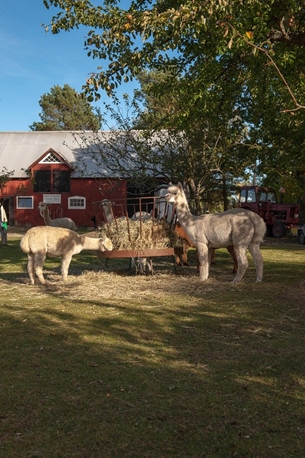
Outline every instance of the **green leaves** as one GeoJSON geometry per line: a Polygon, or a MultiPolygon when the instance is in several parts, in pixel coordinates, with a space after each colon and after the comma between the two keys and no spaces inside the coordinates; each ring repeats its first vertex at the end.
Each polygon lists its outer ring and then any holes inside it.
{"type": "Polygon", "coordinates": [[[303,119],[301,112],[305,108],[304,87],[304,56],[305,36],[304,1],[290,0],[281,1],[250,0],[246,2],[227,0],[155,0],[133,0],[124,8],[124,2],[107,0],[96,6],[87,1],[57,0],[44,0],[45,6],[57,8],[57,13],[51,20],[51,32],[57,33],[81,26],[88,28],[85,46],[88,55],[97,61],[97,71],[85,82],[84,91],[90,101],[98,99],[103,91],[112,96],[118,86],[140,76],[143,71],[158,72],[172,71],[171,79],[164,84],[154,84],[152,90],[163,103],[163,115],[154,102],[148,115],[152,118],[156,109],[156,119],[160,126],[181,129],[188,132],[193,143],[200,144],[198,138],[204,138],[202,144],[207,145],[207,136],[200,137],[200,130],[206,134],[206,128],[211,135],[208,142],[209,147],[216,144],[219,132],[223,141],[221,148],[239,159],[240,153],[237,146],[238,130],[236,126],[231,143],[224,140],[232,135],[232,130],[226,131],[226,127],[233,114],[238,111],[244,125],[249,126],[248,142],[251,148],[242,147],[243,157],[249,156],[249,163],[253,162],[252,152],[256,151],[258,160],[268,162],[266,169],[272,167],[267,151],[278,144],[276,122],[289,137],[289,147],[294,145],[296,131],[299,136],[303,119]]]}

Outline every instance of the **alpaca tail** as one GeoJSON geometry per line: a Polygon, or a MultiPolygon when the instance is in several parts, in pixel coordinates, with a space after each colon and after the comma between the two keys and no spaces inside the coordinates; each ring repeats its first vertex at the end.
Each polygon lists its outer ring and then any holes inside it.
{"type": "Polygon", "coordinates": [[[29,242],[29,238],[27,234],[25,234],[22,238],[20,242],[20,246],[21,250],[25,253],[30,253],[31,249],[30,251],[29,242]]]}
{"type": "Polygon", "coordinates": [[[258,243],[262,243],[266,234],[267,229],[266,224],[262,218],[258,215],[255,213],[251,211],[249,211],[249,216],[251,220],[254,227],[254,229],[253,242],[258,243]]]}

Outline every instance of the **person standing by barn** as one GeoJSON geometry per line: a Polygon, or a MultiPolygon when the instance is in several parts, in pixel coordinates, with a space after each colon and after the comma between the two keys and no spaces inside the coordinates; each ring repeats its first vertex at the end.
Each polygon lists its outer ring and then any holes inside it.
{"type": "Polygon", "coordinates": [[[7,244],[7,217],[6,212],[3,206],[3,204],[4,203],[0,202],[0,216],[1,234],[1,244],[2,246],[6,246],[7,244]]]}

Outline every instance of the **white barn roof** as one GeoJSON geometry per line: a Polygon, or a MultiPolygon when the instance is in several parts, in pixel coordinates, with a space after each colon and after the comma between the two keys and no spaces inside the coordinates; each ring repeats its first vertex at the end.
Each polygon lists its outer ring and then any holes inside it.
{"type": "Polygon", "coordinates": [[[24,178],[28,176],[26,172],[28,168],[44,154],[51,149],[60,155],[74,170],[72,176],[77,177],[111,177],[110,171],[102,165],[97,154],[96,161],[90,152],[106,146],[106,138],[112,134],[106,131],[97,133],[89,132],[55,131],[31,131],[27,132],[0,132],[0,171],[4,166],[9,172],[14,171],[11,178],[24,178]]]}

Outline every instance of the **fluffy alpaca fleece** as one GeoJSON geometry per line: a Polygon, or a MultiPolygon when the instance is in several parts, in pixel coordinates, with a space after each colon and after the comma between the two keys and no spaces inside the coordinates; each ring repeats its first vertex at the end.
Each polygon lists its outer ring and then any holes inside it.
{"type": "Polygon", "coordinates": [[[233,282],[236,283],[242,280],[248,267],[247,250],[249,250],[253,258],[256,270],[256,281],[262,281],[263,277],[263,259],[260,248],[262,242],[266,231],[266,225],[262,218],[256,214],[248,210],[240,209],[236,209],[217,214],[210,214],[195,216],[191,214],[185,194],[182,186],[179,182],[178,186],[174,185],[169,186],[168,191],[165,197],[168,202],[175,204],[178,220],[197,250],[199,262],[199,274],[202,281],[208,280],[210,260],[213,248],[227,247],[233,244],[237,262],[237,271],[235,276],[233,282]]]}
{"type": "Polygon", "coordinates": [[[48,226],[37,226],[28,230],[21,240],[20,245],[21,249],[28,257],[27,269],[31,284],[35,284],[35,273],[41,283],[45,285],[45,280],[43,274],[43,266],[47,255],[61,258],[61,273],[63,281],[67,280],[68,272],[73,255],[78,254],[83,250],[108,251],[112,251],[112,243],[110,239],[105,236],[100,238],[91,238],[84,235],[80,235],[75,232],[68,229],[48,226]]]}
{"type": "MultiPolygon", "coordinates": [[[[191,247],[195,247],[191,241],[179,222],[177,221],[175,225],[174,230],[177,235],[182,241],[182,247],[175,247],[175,260],[177,265],[188,265],[188,251],[191,247]]],[[[233,260],[233,273],[237,273],[237,261],[233,245],[228,245],[227,249],[231,256],[233,260]]],[[[215,263],[215,255],[216,249],[212,247],[211,258],[211,263],[215,263]]],[[[197,263],[197,271],[199,274],[199,263],[197,263]]]]}

